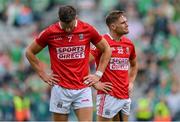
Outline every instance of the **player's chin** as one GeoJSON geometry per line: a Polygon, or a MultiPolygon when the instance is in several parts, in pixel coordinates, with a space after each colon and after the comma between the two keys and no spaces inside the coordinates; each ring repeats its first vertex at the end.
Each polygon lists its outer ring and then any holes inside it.
{"type": "Polygon", "coordinates": [[[124,34],[128,34],[129,32],[130,31],[125,31],[124,34]]]}

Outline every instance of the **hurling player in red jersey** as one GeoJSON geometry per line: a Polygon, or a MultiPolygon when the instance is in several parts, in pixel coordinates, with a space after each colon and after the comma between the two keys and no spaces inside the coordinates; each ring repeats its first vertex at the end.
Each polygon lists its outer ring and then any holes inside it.
{"type": "MultiPolygon", "coordinates": [[[[129,33],[127,19],[124,15],[122,11],[112,11],[107,15],[106,19],[106,23],[109,29],[109,33],[102,36],[107,40],[111,48],[112,52],[111,58],[105,71],[100,81],[93,85],[98,91],[97,96],[96,105],[97,103],[97,120],[100,121],[112,121],[112,120],[116,121],[120,120],[119,113],[120,111],[122,114],[122,118],[120,118],[124,121],[128,121],[128,117],[130,113],[130,108],[131,100],[129,96],[129,91],[132,90],[133,82],[135,79],[137,72],[137,63],[135,49],[133,42],[125,36],[124,35],[129,33]]],[[[91,51],[90,62],[94,58],[96,62],[97,66],[98,66],[100,59],[100,58],[102,54],[99,49],[95,48],[94,47],[91,51]]]]}
{"type": "Polygon", "coordinates": [[[26,50],[26,56],[32,66],[43,81],[53,86],[51,90],[50,107],[50,111],[53,112],[53,117],[54,121],[67,121],[70,108],[74,109],[76,114],[79,121],[92,121],[92,110],[93,112],[92,94],[90,86],[99,81],[109,61],[111,55],[111,51],[110,47],[105,39],[89,24],[77,19],[76,14],[76,10],[71,6],[61,6],[58,13],[59,17],[59,21],[51,25],[42,31],[32,44],[29,45],[26,50]],[[90,43],[93,43],[102,53],[99,64],[97,70],[95,74],[89,74],[89,63],[90,43]],[[40,52],[45,46],[48,46],[49,50],[51,65],[52,74],[47,74],[40,64],[40,60],[35,55],[40,52]]]}

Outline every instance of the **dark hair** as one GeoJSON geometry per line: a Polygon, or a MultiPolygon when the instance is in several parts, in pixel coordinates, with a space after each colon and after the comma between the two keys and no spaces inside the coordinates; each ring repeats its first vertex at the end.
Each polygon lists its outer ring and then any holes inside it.
{"type": "Polygon", "coordinates": [[[114,10],[115,11],[111,11],[106,17],[106,22],[107,26],[108,26],[118,20],[118,18],[124,14],[124,11],[114,10]]]}
{"type": "Polygon", "coordinates": [[[60,6],[58,14],[59,16],[60,21],[67,23],[68,23],[74,20],[76,16],[76,10],[73,6],[67,5],[65,6],[60,6]]]}

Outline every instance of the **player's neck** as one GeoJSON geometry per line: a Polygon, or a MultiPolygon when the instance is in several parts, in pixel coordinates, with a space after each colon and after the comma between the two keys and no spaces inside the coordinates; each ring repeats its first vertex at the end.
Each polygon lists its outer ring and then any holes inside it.
{"type": "Polygon", "coordinates": [[[110,35],[113,40],[119,42],[120,41],[122,36],[117,34],[117,33],[110,32],[110,35]]]}

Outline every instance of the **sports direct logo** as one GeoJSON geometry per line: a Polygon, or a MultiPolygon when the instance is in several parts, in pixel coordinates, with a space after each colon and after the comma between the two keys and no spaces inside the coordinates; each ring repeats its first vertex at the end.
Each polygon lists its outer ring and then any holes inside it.
{"type": "Polygon", "coordinates": [[[56,48],[57,52],[57,58],[62,60],[67,59],[81,59],[85,57],[85,45],[80,45],[82,46],[76,46],[68,47],[64,47],[56,48]]]}
{"type": "Polygon", "coordinates": [[[129,66],[129,59],[127,58],[111,58],[110,61],[110,69],[113,70],[128,70],[129,66]]]}

